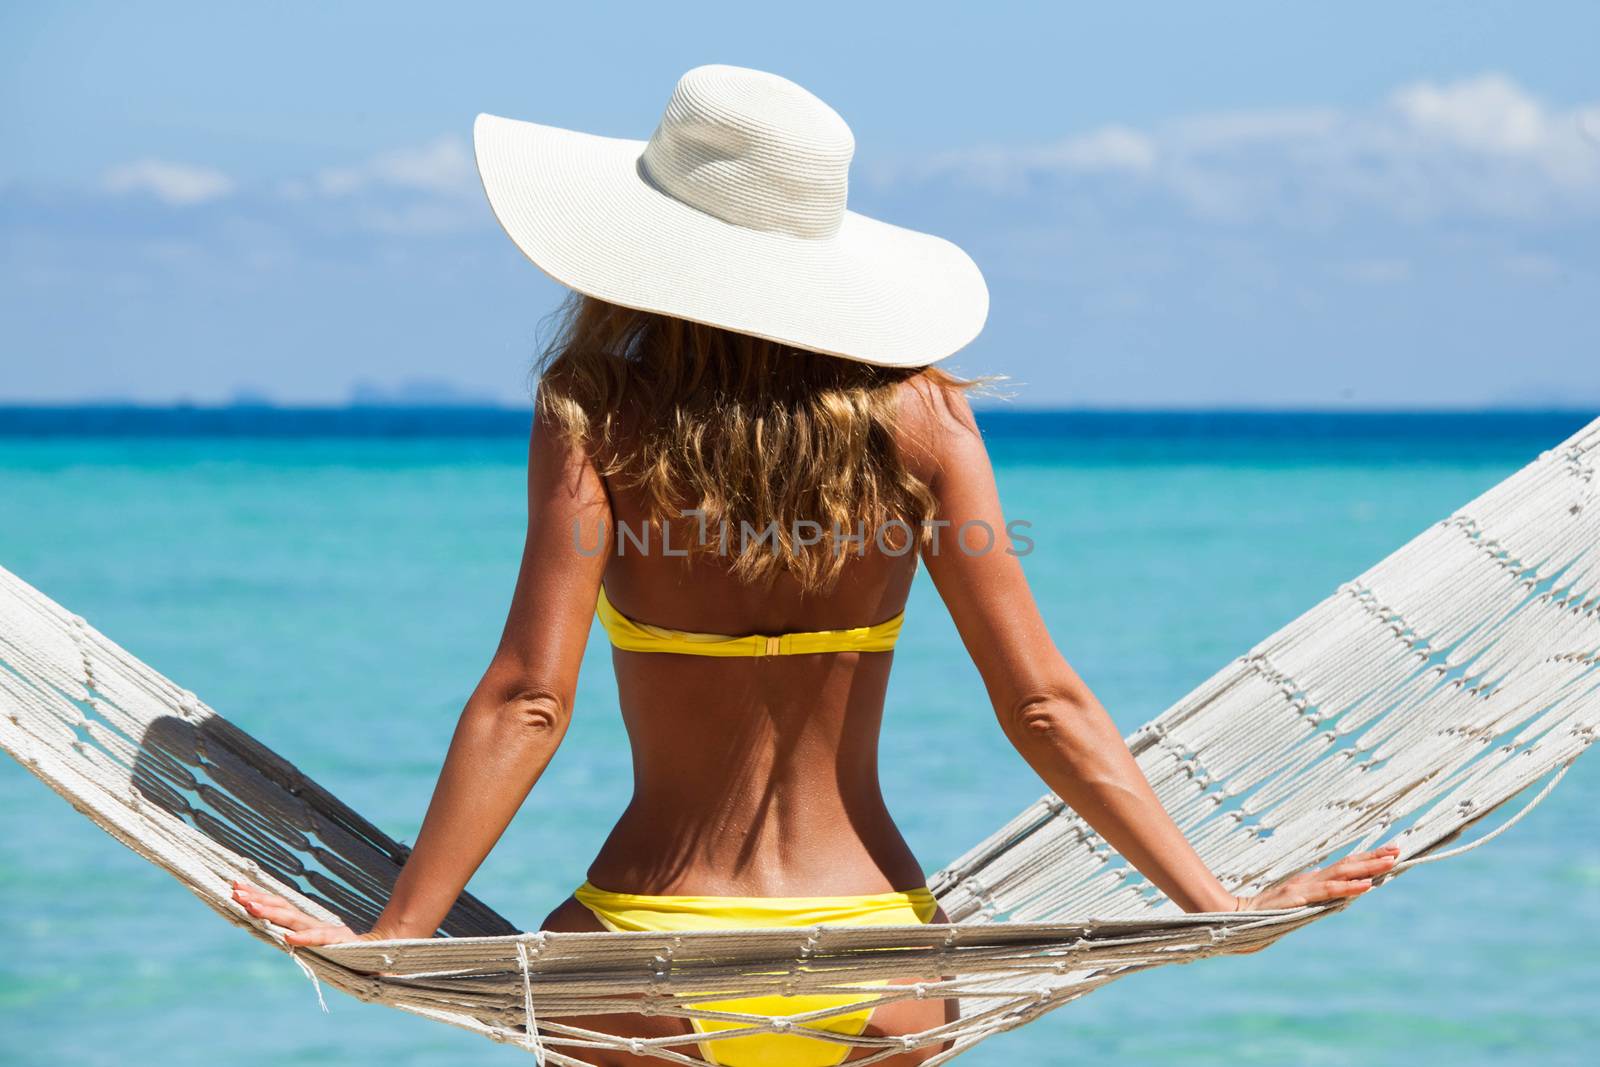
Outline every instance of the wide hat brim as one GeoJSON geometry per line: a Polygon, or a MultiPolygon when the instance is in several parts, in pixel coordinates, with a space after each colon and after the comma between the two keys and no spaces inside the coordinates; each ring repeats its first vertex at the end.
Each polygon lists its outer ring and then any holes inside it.
{"type": "Polygon", "coordinates": [[[500,224],[523,253],[554,280],[578,292],[622,306],[669,315],[818,352],[884,366],[924,366],[951,355],[978,336],[988,313],[988,292],[980,271],[967,254],[949,241],[847,211],[832,237],[808,238],[732,224],[669,196],[648,181],[638,162],[647,142],[599,136],[481,113],[474,124],[475,157],[488,200],[500,224]]]}

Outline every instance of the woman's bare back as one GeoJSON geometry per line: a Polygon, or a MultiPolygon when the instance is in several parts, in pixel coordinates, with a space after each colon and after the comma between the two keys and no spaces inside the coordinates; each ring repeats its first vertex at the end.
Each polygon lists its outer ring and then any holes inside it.
{"type": "MultiPolygon", "coordinates": [[[[588,872],[592,883],[611,890],[653,894],[780,896],[870,894],[921,887],[925,876],[886,810],[878,783],[878,745],[892,652],[850,652],[746,658],[695,657],[613,650],[620,704],[633,752],[634,792],[628,807],[588,872]]],[[[621,485],[605,485],[612,522],[635,532],[636,538],[612,537],[603,574],[607,597],[623,615],[663,627],[708,633],[771,634],[856,627],[886,620],[903,611],[916,567],[914,545],[901,552],[892,529],[881,544],[869,529],[860,543],[838,542],[848,560],[837,584],[826,594],[805,594],[797,580],[781,576],[770,586],[749,585],[730,572],[723,556],[672,556],[700,538],[717,545],[721,534],[690,517],[674,524],[664,545],[657,527],[643,551],[636,536],[648,529],[646,502],[621,485]]]]}

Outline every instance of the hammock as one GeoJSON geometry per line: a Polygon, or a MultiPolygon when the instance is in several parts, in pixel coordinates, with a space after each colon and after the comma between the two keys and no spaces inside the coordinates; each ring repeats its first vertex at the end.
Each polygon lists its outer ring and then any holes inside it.
{"type": "MultiPolygon", "coordinates": [[[[1456,853],[1440,847],[1542,778],[1546,796],[1600,725],[1600,419],[1420,536],[1229,665],[1133,736],[1129,743],[1164,804],[1230,890],[1249,892],[1349,850],[1393,840],[1402,850],[1397,872],[1456,853]]],[[[589,1050],[612,1049],[693,1065],[696,1034],[629,1041],[562,1021],[616,1011],[736,1022],[718,1037],[786,1030],[833,1013],[777,1018],[695,1008],[696,1000],[774,993],[853,992],[888,999],[960,998],[955,1021],[903,1038],[806,1032],[867,1051],[860,1064],[945,1044],[934,1064],[1137,970],[1263,945],[1338,909],[1338,904],[1264,913],[1183,915],[1055,797],[1046,795],[930,880],[951,925],[659,933],[527,933],[464,893],[434,938],[287,950],[311,979],[348,993],[525,1047],[543,1063],[582,1065],[589,1050]],[[898,979],[865,992],[849,983],[898,979]]],[[[221,916],[282,949],[281,929],[246,915],[230,897],[230,880],[243,877],[291,899],[309,914],[362,928],[379,913],[408,851],[258,741],[10,573],[0,568],[0,745],[107,832],[172,874],[221,916]]]]}

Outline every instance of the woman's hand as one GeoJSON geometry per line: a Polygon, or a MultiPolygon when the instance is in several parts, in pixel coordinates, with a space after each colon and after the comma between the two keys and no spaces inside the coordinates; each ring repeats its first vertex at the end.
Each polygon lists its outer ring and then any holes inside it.
{"type": "Polygon", "coordinates": [[[1236,910],[1245,911],[1291,908],[1359,896],[1371,888],[1373,878],[1389,871],[1398,860],[1399,848],[1392,844],[1372,851],[1351,855],[1323,869],[1299,873],[1272,886],[1254,897],[1239,897],[1236,910]]]}
{"type": "Polygon", "coordinates": [[[347,925],[325,923],[306,914],[282,897],[239,880],[233,880],[233,897],[252,916],[269,921],[289,930],[284,942],[298,946],[317,946],[356,941],[384,940],[387,936],[376,930],[363,934],[357,934],[347,925]]]}

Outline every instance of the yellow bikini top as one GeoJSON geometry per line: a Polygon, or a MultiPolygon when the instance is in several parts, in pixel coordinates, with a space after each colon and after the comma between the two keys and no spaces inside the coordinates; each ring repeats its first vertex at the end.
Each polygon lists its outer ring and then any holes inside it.
{"type": "Polygon", "coordinates": [[[771,635],[752,635],[738,636],[680,631],[637,622],[619,613],[610,603],[602,586],[599,593],[596,614],[614,646],[623,650],[723,657],[753,657],[854,651],[863,652],[889,651],[893,649],[904,620],[904,611],[883,622],[857,628],[771,635]]]}

